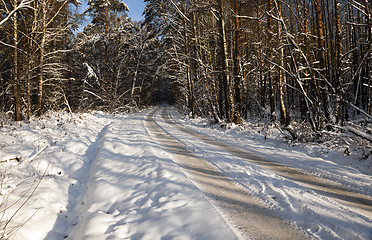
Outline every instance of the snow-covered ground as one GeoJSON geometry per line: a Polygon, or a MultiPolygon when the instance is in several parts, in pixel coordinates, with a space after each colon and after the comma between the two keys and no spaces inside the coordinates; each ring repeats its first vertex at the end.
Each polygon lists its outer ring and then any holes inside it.
{"type": "MultiPolygon", "coordinates": [[[[195,137],[176,129],[172,130],[173,134],[199,155],[213,163],[227,175],[239,183],[243,188],[263,201],[269,207],[291,222],[317,239],[372,239],[372,160],[371,156],[367,159],[360,159],[361,153],[360,139],[356,139],[352,142],[348,138],[354,138],[354,136],[345,135],[335,136],[334,143],[327,141],[322,143],[290,144],[283,140],[283,136],[277,128],[272,127],[263,131],[264,125],[248,123],[243,126],[232,126],[222,129],[217,126],[212,130],[206,119],[191,120],[181,115],[173,109],[170,114],[174,121],[196,132],[202,133],[212,138],[282,164],[293,167],[301,172],[308,173],[320,179],[326,179],[333,183],[362,194],[369,205],[368,209],[359,210],[348,206],[341,203],[342,198],[338,199],[327,197],[327,193],[310,189],[274,173],[219,149],[199,141],[195,141],[195,137]],[[350,156],[344,156],[343,151],[347,147],[352,149],[350,156]],[[338,138],[349,140],[349,144],[340,144],[338,138]]],[[[367,145],[363,148],[371,147],[367,145]]]]}
{"type": "MultiPolygon", "coordinates": [[[[146,116],[153,110],[149,109],[139,113],[110,115],[98,112],[71,115],[63,113],[51,113],[41,119],[34,119],[29,123],[7,123],[0,130],[0,150],[1,192],[0,224],[3,238],[20,239],[231,239],[239,239],[239,234],[191,181],[151,135],[147,126],[146,116]]],[[[238,157],[193,137],[165,121],[158,110],[154,120],[170,134],[184,144],[195,154],[209,161],[241,186],[244,190],[260,199],[262,203],[314,239],[372,239],[372,222],[370,209],[359,211],[334,199],[238,157]]],[[[192,130],[242,149],[343,185],[367,197],[367,202],[372,199],[372,159],[359,160],[352,150],[350,156],[343,156],[345,145],[338,144],[339,148],[330,148],[327,142],[320,144],[289,144],[284,142],[278,131],[247,123],[242,127],[235,126],[228,130],[210,128],[204,119],[190,120],[180,115],[172,108],[167,108],[174,121],[192,130]]]]}
{"type": "Polygon", "coordinates": [[[66,114],[52,114],[42,119],[10,126],[4,126],[1,130],[1,159],[21,158],[21,163],[12,160],[1,163],[2,183],[2,208],[1,225],[4,230],[3,234],[13,239],[100,239],[237,239],[236,235],[216,210],[161,148],[150,137],[145,126],[146,111],[138,114],[110,116],[100,112],[76,115],[72,119],[66,114]],[[34,158],[45,146],[49,147],[34,158]]]}

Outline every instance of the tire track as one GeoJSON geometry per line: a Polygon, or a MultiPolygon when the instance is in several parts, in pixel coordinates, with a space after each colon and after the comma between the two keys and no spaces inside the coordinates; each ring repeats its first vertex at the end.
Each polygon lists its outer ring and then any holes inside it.
{"type": "Polygon", "coordinates": [[[169,111],[162,109],[161,116],[165,122],[181,131],[198,139],[207,144],[211,145],[240,158],[246,161],[250,161],[256,165],[269,170],[285,178],[303,186],[313,190],[319,194],[330,198],[352,209],[362,215],[372,220],[372,197],[364,194],[358,193],[338,183],[312,175],[305,173],[298,169],[292,168],[248,152],[219,141],[213,139],[205,135],[196,132],[174,122],[169,116],[169,111]]]}
{"type": "Polygon", "coordinates": [[[83,198],[89,194],[88,190],[89,184],[89,180],[92,176],[92,169],[95,165],[96,159],[100,151],[100,148],[104,142],[106,134],[111,124],[111,122],[102,128],[102,130],[98,134],[96,140],[90,144],[84,155],[85,160],[84,165],[80,168],[79,172],[81,177],[77,178],[77,182],[71,185],[68,191],[69,195],[68,203],[67,208],[67,212],[63,215],[59,215],[56,221],[55,226],[66,225],[66,231],[65,238],[67,239],[73,231],[74,232],[79,227],[81,215],[84,211],[87,206],[84,206],[83,198]]]}
{"type": "Polygon", "coordinates": [[[154,120],[154,116],[157,110],[155,110],[147,116],[147,124],[149,131],[152,136],[165,151],[169,153],[172,158],[179,166],[183,171],[206,196],[237,233],[241,234],[242,238],[255,239],[307,239],[308,237],[291,226],[290,224],[279,218],[271,211],[253,197],[244,192],[239,186],[226,176],[217,168],[206,161],[201,159],[187,149],[188,148],[174,138],[154,120]]]}

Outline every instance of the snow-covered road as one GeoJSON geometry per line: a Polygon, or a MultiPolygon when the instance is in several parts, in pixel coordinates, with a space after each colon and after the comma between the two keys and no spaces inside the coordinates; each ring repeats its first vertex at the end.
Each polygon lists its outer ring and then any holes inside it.
{"type": "MultiPolygon", "coordinates": [[[[305,235],[296,230],[288,223],[282,220],[271,211],[266,208],[263,204],[245,191],[232,179],[224,175],[220,169],[206,161],[202,159],[187,148],[187,145],[175,139],[172,134],[172,129],[164,125],[164,122],[169,123],[170,121],[162,111],[161,114],[162,118],[154,122],[154,112],[148,117],[149,121],[148,125],[151,133],[162,148],[169,153],[174,162],[178,163],[181,169],[205,195],[209,200],[219,211],[224,218],[242,238],[253,239],[306,239],[305,235]]],[[[197,134],[191,131],[190,135],[194,136],[197,134]]],[[[170,123],[179,126],[172,122],[170,123]]]]}
{"type": "Polygon", "coordinates": [[[158,143],[151,138],[145,125],[146,120],[146,113],[136,115],[138,119],[134,118],[117,121],[113,121],[104,135],[100,149],[95,155],[95,159],[90,168],[88,181],[74,212],[78,214],[78,219],[68,234],[68,239],[233,239],[237,238],[232,230],[213,207],[179,169],[166,152],[162,150],[158,143]]]}
{"type": "Polygon", "coordinates": [[[347,166],[339,165],[321,158],[311,157],[300,151],[282,149],[257,140],[242,138],[216,130],[201,127],[179,115],[175,109],[163,106],[132,114],[109,115],[101,113],[79,115],[73,122],[60,116],[28,125],[20,126],[8,131],[2,129],[0,157],[20,155],[23,160],[20,164],[10,161],[1,165],[2,179],[1,193],[3,197],[1,208],[1,219],[2,226],[10,219],[2,233],[15,239],[185,239],[288,239],[372,239],[372,177],[347,166]],[[32,191],[39,176],[43,177],[34,194],[23,204],[32,191]],[[41,149],[46,145],[50,146],[32,161],[38,151],[34,148],[41,149]]]}
{"type": "Polygon", "coordinates": [[[244,160],[250,161],[256,165],[269,170],[285,178],[308,188],[316,191],[316,192],[329,197],[349,207],[368,218],[372,219],[372,198],[368,195],[356,192],[351,188],[337,182],[322,178],[306,172],[301,169],[295,168],[279,163],[274,160],[264,158],[259,156],[232,146],[231,144],[227,144],[193,131],[170,120],[168,115],[163,111],[161,116],[165,122],[172,125],[187,134],[203,142],[221,149],[225,152],[230,153],[244,160]]]}

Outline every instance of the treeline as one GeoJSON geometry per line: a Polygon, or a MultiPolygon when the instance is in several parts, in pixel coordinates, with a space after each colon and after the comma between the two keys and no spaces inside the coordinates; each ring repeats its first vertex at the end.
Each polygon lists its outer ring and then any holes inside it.
{"type": "Polygon", "coordinates": [[[169,83],[174,101],[188,108],[192,115],[209,115],[217,121],[238,122],[249,115],[265,116],[280,120],[284,127],[288,126],[293,119],[302,119],[307,121],[315,132],[324,128],[327,123],[340,124],[360,114],[371,117],[372,70],[371,65],[371,26],[371,1],[364,0],[226,0],[146,0],[148,4],[145,11],[146,21],[154,26],[158,31],[158,35],[162,42],[163,66],[159,68],[165,81],[169,83]]]}
{"type": "Polygon", "coordinates": [[[109,111],[122,111],[136,106],[168,101],[187,108],[191,115],[211,116],[217,122],[223,121],[239,123],[249,116],[258,116],[280,121],[285,128],[294,120],[307,121],[315,132],[328,125],[338,125],[357,116],[371,117],[372,84],[371,49],[372,34],[371,10],[372,4],[370,0],[187,0],[146,0],[145,21],[141,23],[131,21],[127,15],[128,7],[120,0],[89,0],[85,14],[93,21],[83,31],[75,35],[73,31],[77,28],[83,16],[75,11],[80,2],[73,0],[58,1],[46,0],[1,0],[0,5],[0,110],[19,120],[51,110],[64,109],[71,111],[98,109],[109,111]]]}
{"type": "Polygon", "coordinates": [[[64,0],[60,1],[48,0],[1,0],[0,6],[0,111],[13,117],[18,121],[34,115],[40,115],[49,110],[67,109],[69,111],[78,111],[90,109],[99,109],[109,111],[118,111],[139,105],[147,104],[154,93],[153,83],[156,83],[154,66],[158,60],[158,49],[159,41],[155,36],[151,28],[132,21],[127,16],[128,8],[123,2],[116,0],[89,0],[87,10],[83,15],[76,11],[81,2],[74,0],[64,0]],[[76,35],[75,33],[85,14],[93,20],[84,30],[76,35]]]}

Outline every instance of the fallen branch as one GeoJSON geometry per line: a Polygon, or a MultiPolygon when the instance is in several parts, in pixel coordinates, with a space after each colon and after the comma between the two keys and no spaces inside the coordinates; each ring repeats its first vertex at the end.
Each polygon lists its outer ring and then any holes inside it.
{"type": "Polygon", "coordinates": [[[371,118],[372,118],[372,115],[369,114],[362,109],[349,102],[345,102],[348,104],[352,107],[366,116],[366,117],[371,118]]]}
{"type": "Polygon", "coordinates": [[[350,126],[346,126],[347,129],[351,132],[358,136],[363,138],[371,142],[372,142],[372,136],[358,130],[350,126]]]}
{"type": "Polygon", "coordinates": [[[16,157],[18,156],[14,157],[6,157],[1,159],[0,162],[1,163],[12,161],[15,161],[20,162],[21,161],[21,157],[16,157]]]}
{"type": "Polygon", "coordinates": [[[346,126],[344,127],[331,124],[326,124],[329,126],[340,129],[346,131],[348,131],[354,134],[371,142],[372,142],[372,136],[368,134],[356,129],[356,128],[350,126],[346,126]]]}
{"type": "Polygon", "coordinates": [[[286,132],[284,131],[283,130],[281,126],[280,126],[276,123],[274,123],[274,125],[282,134],[285,137],[293,141],[297,139],[298,139],[298,137],[296,133],[295,133],[291,127],[287,127],[283,129],[287,131],[286,132]]]}
{"type": "Polygon", "coordinates": [[[37,157],[44,151],[48,148],[48,145],[45,146],[45,147],[40,150],[35,154],[29,158],[21,162],[21,164],[25,163],[29,163],[31,162],[37,157]]]}

